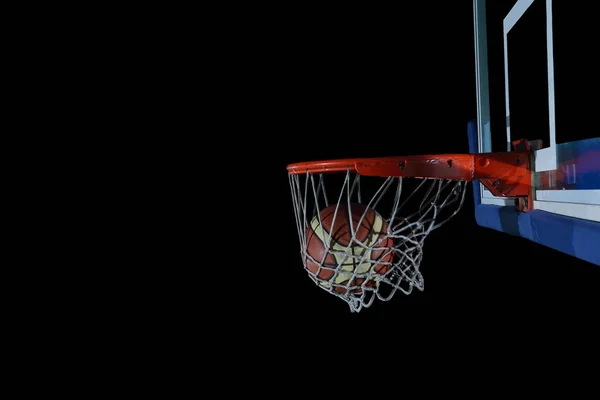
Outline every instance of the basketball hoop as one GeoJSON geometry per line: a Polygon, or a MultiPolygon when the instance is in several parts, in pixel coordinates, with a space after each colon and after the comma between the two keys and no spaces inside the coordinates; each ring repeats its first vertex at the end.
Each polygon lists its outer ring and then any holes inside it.
{"type": "Polygon", "coordinates": [[[425,155],[419,156],[347,159],[296,163],[287,166],[302,260],[309,277],[322,289],[348,303],[352,313],[371,306],[375,300],[388,301],[398,292],[410,294],[413,289],[424,290],[424,280],[420,270],[425,239],[434,230],[440,227],[459,212],[464,201],[467,182],[478,179],[496,196],[524,197],[530,194],[529,152],[511,152],[507,153],[425,155]]]}

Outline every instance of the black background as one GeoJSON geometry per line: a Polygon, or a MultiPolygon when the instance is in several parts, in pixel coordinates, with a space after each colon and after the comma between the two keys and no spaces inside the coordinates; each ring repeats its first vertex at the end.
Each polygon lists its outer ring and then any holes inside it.
{"type": "Polygon", "coordinates": [[[235,266],[243,289],[234,294],[244,299],[229,308],[279,322],[382,320],[401,321],[423,313],[423,306],[461,311],[501,306],[508,309],[531,308],[551,308],[569,304],[578,307],[597,303],[600,284],[600,268],[591,264],[530,241],[478,226],[475,222],[472,187],[468,186],[465,204],[459,215],[427,238],[421,269],[425,280],[425,289],[406,296],[400,293],[387,303],[379,302],[357,314],[351,313],[347,304],[321,290],[309,279],[302,265],[286,169],[286,164],[321,159],[438,153],[468,153],[467,122],[476,118],[474,53],[472,2],[461,5],[437,2],[434,8],[427,3],[391,9],[330,8],[284,10],[268,22],[255,28],[261,33],[245,39],[252,50],[239,60],[254,67],[239,78],[243,94],[236,100],[252,109],[240,117],[246,130],[240,137],[239,144],[248,160],[245,181],[234,202],[247,211],[238,230],[251,255],[235,266]]]}

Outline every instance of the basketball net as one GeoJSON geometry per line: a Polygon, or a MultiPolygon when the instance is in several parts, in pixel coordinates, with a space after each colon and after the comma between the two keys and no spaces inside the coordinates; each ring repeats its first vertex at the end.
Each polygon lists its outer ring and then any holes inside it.
{"type": "MultiPolygon", "coordinates": [[[[466,181],[423,178],[411,178],[411,184],[420,181],[416,188],[402,200],[403,177],[362,177],[363,181],[370,180],[368,188],[365,181],[361,186],[361,175],[349,169],[345,174],[325,174],[321,173],[289,174],[289,178],[303,264],[311,279],[322,289],[348,303],[352,312],[358,312],[371,306],[375,300],[388,301],[398,292],[410,294],[414,288],[424,291],[424,279],[419,269],[423,256],[424,240],[432,231],[440,227],[459,211],[464,201],[466,181]],[[336,203],[336,213],[339,208],[356,202],[361,203],[378,212],[387,223],[387,228],[376,242],[370,243],[359,242],[356,238],[357,229],[350,229],[353,238],[345,248],[327,246],[326,252],[334,256],[338,263],[337,268],[333,269],[333,277],[322,279],[307,268],[307,259],[321,268],[332,268],[323,264],[325,259],[315,260],[307,252],[307,229],[315,218],[321,221],[319,211],[336,203]],[[374,261],[367,257],[371,250],[382,251],[382,243],[393,243],[393,247],[383,248],[388,255],[393,252],[393,256],[385,257],[385,261],[374,261]],[[349,260],[351,265],[385,264],[384,273],[376,272],[374,268],[358,268],[348,271],[349,260]],[[337,276],[343,274],[343,284],[335,284],[337,276]],[[363,251],[356,251],[358,242],[363,251]],[[347,267],[342,270],[342,264],[347,267]]],[[[361,223],[366,214],[366,209],[361,218],[361,223]]],[[[322,232],[324,236],[330,233],[322,232]]]]}

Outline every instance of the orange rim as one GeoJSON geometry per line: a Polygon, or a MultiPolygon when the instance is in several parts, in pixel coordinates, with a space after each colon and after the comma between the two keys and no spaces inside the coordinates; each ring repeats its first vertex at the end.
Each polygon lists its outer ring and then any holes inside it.
{"type": "Polygon", "coordinates": [[[289,164],[287,168],[288,174],[292,175],[345,172],[350,171],[366,176],[395,177],[427,178],[471,181],[477,179],[496,196],[518,196],[527,195],[531,184],[531,176],[528,152],[499,152],[495,153],[467,154],[447,154],[345,159],[314,161],[289,164]]]}

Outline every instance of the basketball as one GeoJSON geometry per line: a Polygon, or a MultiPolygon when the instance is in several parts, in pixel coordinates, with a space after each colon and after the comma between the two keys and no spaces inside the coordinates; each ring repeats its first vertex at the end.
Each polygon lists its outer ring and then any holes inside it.
{"type": "Polygon", "coordinates": [[[348,205],[332,205],[320,211],[319,215],[315,215],[306,229],[306,242],[305,265],[311,278],[319,285],[336,293],[358,295],[363,294],[363,287],[375,287],[378,280],[390,269],[393,258],[393,239],[387,236],[388,225],[382,216],[375,210],[359,203],[352,203],[348,211],[348,205]]]}

